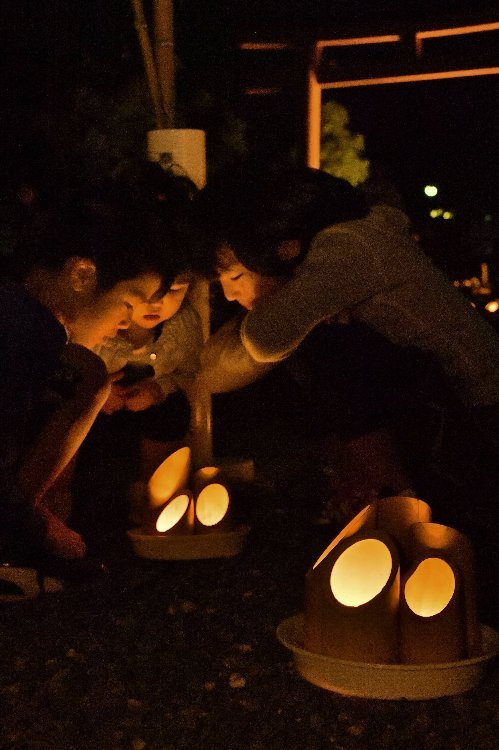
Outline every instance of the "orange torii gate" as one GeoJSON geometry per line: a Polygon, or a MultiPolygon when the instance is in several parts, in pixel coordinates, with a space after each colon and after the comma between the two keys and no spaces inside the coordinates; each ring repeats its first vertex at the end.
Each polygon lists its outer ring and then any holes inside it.
{"type": "MultiPolygon", "coordinates": [[[[364,28],[340,26],[332,34],[316,33],[283,37],[239,42],[239,48],[243,53],[250,52],[266,56],[259,80],[243,88],[246,95],[268,95],[282,92],[286,85],[283,67],[277,59],[280,55],[288,64],[295,52],[291,68],[298,70],[298,83],[305,92],[305,115],[304,152],[307,165],[318,168],[320,164],[321,107],[323,90],[445,79],[495,75],[499,74],[499,20],[481,19],[473,24],[439,21],[407,28],[407,21],[391,21],[373,33],[364,28]],[[274,59],[270,62],[269,52],[274,59]]],[[[256,78],[258,79],[258,64],[253,54],[252,64],[256,62],[256,78]]]]}

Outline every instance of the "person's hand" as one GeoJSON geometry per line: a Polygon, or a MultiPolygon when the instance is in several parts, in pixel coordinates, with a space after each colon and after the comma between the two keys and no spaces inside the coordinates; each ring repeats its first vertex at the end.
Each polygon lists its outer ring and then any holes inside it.
{"type": "Polygon", "coordinates": [[[120,387],[118,382],[116,387],[120,390],[125,402],[125,408],[132,412],[141,411],[159,403],[164,399],[164,394],[161,388],[155,380],[151,378],[147,378],[131,386],[125,387],[120,387]]]}
{"type": "Polygon", "coordinates": [[[108,397],[102,408],[102,412],[108,415],[112,414],[115,412],[126,408],[125,399],[123,393],[123,388],[119,387],[119,380],[117,383],[113,383],[111,386],[110,392],[108,397]]]}

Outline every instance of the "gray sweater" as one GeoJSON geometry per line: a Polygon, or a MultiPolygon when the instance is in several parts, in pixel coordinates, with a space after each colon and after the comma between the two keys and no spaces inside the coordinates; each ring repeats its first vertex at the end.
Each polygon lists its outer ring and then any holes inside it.
{"type": "MultiPolygon", "coordinates": [[[[208,382],[216,393],[216,360],[224,361],[219,376],[228,391],[230,358],[240,370],[244,355],[248,357],[248,382],[258,377],[258,368],[283,360],[291,354],[316,325],[347,310],[353,318],[365,323],[396,344],[415,347],[432,354],[447,375],[462,401],[471,406],[499,404],[499,339],[493,330],[421,251],[409,232],[409,220],[400,210],[386,206],[375,206],[366,218],[328,227],[316,236],[306,256],[297,268],[292,279],[273,295],[261,301],[244,317],[238,334],[234,331],[231,342],[225,341],[224,346],[214,336],[208,341],[202,358],[208,382]]],[[[234,380],[243,380],[241,371],[234,380]]]]}

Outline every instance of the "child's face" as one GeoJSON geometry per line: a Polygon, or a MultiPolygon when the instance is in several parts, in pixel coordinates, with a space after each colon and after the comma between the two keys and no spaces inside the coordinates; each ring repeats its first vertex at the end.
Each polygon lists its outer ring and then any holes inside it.
{"type": "Polygon", "coordinates": [[[121,281],[109,290],[104,292],[97,290],[90,294],[72,320],[67,325],[73,342],[92,348],[102,343],[105,338],[113,338],[119,330],[128,328],[132,320],[134,310],[145,304],[147,300],[154,298],[161,286],[161,276],[152,273],[142,275],[133,279],[121,281]]]}
{"type": "Polygon", "coordinates": [[[224,247],[219,254],[221,264],[218,269],[218,277],[227,301],[236,301],[247,310],[252,310],[259,300],[270,295],[280,287],[284,281],[279,277],[266,276],[250,270],[242,264],[228,247],[224,247]]]}
{"type": "Polygon", "coordinates": [[[189,286],[189,282],[181,279],[176,279],[170,288],[167,294],[159,298],[151,297],[140,304],[134,306],[132,314],[132,322],[142,328],[151,329],[174,316],[181,306],[187,293],[189,286]]]}

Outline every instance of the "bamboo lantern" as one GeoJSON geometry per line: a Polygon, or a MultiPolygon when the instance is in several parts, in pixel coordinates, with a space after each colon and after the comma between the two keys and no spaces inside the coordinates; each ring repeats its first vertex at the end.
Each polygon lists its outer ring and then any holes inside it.
{"type": "MultiPolygon", "coordinates": [[[[397,547],[389,535],[377,530],[362,529],[355,534],[342,538],[326,555],[322,555],[306,577],[304,632],[304,645],[309,651],[331,657],[367,663],[392,663],[398,660],[398,609],[400,578],[399,559],[397,547]]],[[[368,511],[363,518],[370,517],[368,511]]]]}
{"type": "Polygon", "coordinates": [[[401,659],[410,663],[420,663],[428,661],[454,661],[461,658],[478,656],[482,653],[481,644],[481,632],[477,614],[473,554],[471,543],[464,535],[452,528],[440,524],[420,523],[412,526],[410,536],[411,558],[415,563],[404,578],[401,596],[401,659]]]}
{"type": "Polygon", "coordinates": [[[168,501],[158,512],[155,522],[155,526],[154,533],[161,535],[183,535],[192,534],[194,530],[194,506],[192,494],[189,490],[183,490],[181,493],[177,494],[168,501]]]}
{"type": "Polygon", "coordinates": [[[195,532],[204,534],[229,531],[232,527],[231,514],[230,491],[222,471],[217,467],[210,466],[199,469],[193,476],[193,487],[196,499],[195,506],[195,532]]]}
{"type": "Polygon", "coordinates": [[[413,497],[396,496],[376,501],[362,509],[344,528],[321,555],[306,578],[304,643],[312,651],[338,658],[369,662],[390,663],[398,660],[398,629],[397,617],[400,577],[399,549],[406,550],[409,529],[416,523],[431,520],[431,511],[427,503],[413,497]],[[344,597],[339,587],[341,580],[349,593],[344,597]]]}

